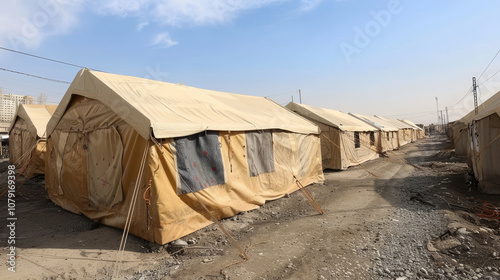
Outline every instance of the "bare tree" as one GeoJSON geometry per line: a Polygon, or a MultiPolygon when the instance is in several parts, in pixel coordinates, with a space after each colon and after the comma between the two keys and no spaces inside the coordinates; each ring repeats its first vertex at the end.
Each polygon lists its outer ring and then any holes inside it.
{"type": "Polygon", "coordinates": [[[37,98],[36,101],[36,103],[42,105],[47,103],[47,97],[45,93],[41,92],[37,98]]]}

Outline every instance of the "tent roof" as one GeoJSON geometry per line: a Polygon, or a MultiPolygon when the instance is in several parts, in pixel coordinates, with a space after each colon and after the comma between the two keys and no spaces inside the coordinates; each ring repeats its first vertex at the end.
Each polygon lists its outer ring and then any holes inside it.
{"type": "Polygon", "coordinates": [[[479,120],[496,113],[500,116],[500,92],[491,97],[483,103],[484,105],[483,110],[481,110],[478,114],[474,116],[473,120],[479,120]]]}
{"type": "Polygon", "coordinates": [[[402,120],[398,120],[405,123],[411,126],[415,129],[420,130],[424,130],[418,126],[413,122],[408,120],[400,119],[402,120]]]}
{"type": "MultiPolygon", "coordinates": [[[[481,114],[485,108],[489,107],[491,109],[490,104],[496,102],[494,101],[500,99],[500,91],[499,91],[484,102],[480,105],[478,107],[478,114],[481,114]]],[[[476,117],[475,110],[472,110],[458,121],[457,123],[467,124],[471,122],[472,120],[477,118],[476,117]]],[[[488,115],[490,115],[491,111],[490,112],[488,115]]]]}
{"type": "Polygon", "coordinates": [[[400,130],[389,122],[382,119],[377,118],[373,116],[362,115],[360,114],[349,113],[350,115],[359,119],[376,127],[382,131],[397,131],[400,130]]]}
{"type": "Polygon", "coordinates": [[[411,129],[415,129],[415,128],[407,123],[406,123],[394,118],[389,118],[381,116],[375,115],[375,117],[386,121],[390,123],[394,126],[398,128],[399,129],[406,129],[410,128],[411,129]]]}
{"type": "Polygon", "coordinates": [[[272,129],[280,129],[297,133],[312,134],[319,134],[319,128],[311,122],[290,112],[278,104],[268,98],[227,93],[195,88],[180,84],[175,84],[141,78],[113,74],[89,70],[85,68],[79,71],[49,123],[47,127],[47,134],[51,135],[64,113],[73,95],[78,95],[98,100],[112,110],[136,130],[143,138],[148,139],[152,131],[156,138],[168,138],[186,136],[208,130],[217,131],[242,131],[272,129]]]}
{"type": "Polygon", "coordinates": [[[29,129],[36,132],[37,136],[41,138],[45,138],[47,124],[52,116],[58,105],[43,105],[25,104],[21,104],[18,108],[15,116],[11,124],[9,130],[9,134],[13,127],[18,117],[24,120],[28,125],[29,129]]]}
{"type": "Polygon", "coordinates": [[[343,112],[334,110],[321,108],[302,104],[298,104],[294,102],[290,102],[286,107],[291,110],[309,119],[331,126],[335,127],[343,131],[373,131],[378,130],[377,128],[343,112]]]}

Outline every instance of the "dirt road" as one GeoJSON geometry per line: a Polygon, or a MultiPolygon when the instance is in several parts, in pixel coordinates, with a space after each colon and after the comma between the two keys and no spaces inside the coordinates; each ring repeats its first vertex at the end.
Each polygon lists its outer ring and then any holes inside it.
{"type": "MultiPolygon", "coordinates": [[[[179,250],[175,247],[154,245],[133,236],[129,237],[126,250],[122,256],[119,279],[397,279],[435,278],[431,275],[455,276],[455,268],[448,274],[445,264],[440,271],[426,246],[427,242],[436,238],[448,229],[448,222],[445,218],[443,197],[452,195],[459,196],[460,191],[451,192],[451,188],[466,189],[463,178],[466,168],[462,158],[448,164],[449,157],[439,158],[447,144],[444,137],[433,137],[405,146],[398,151],[389,152],[386,156],[342,172],[325,171],[326,184],[316,184],[307,188],[324,210],[324,215],[319,215],[300,192],[293,193],[288,197],[269,202],[261,208],[226,219],[222,223],[246,251],[250,261],[234,264],[242,259],[215,224],[183,238],[189,244],[187,249],[179,250]],[[425,205],[414,197],[415,195],[434,206],[425,205]]],[[[16,204],[18,221],[17,236],[17,272],[8,274],[6,263],[0,278],[7,274],[9,279],[109,279],[115,270],[116,250],[120,244],[121,231],[94,223],[86,218],[64,211],[49,201],[43,191],[43,179],[29,180],[22,188],[16,204]]],[[[3,248],[0,258],[7,259],[7,232],[2,226],[0,243],[3,248]]],[[[7,208],[3,197],[0,208],[3,218],[7,208]]],[[[494,267],[480,276],[494,275],[494,267]]]]}
{"type": "MultiPolygon", "coordinates": [[[[416,168],[405,162],[405,151],[414,150],[416,155],[423,156],[428,151],[419,151],[411,147],[397,151],[391,152],[388,158],[381,158],[342,172],[325,172],[326,185],[313,185],[309,189],[324,211],[324,215],[317,214],[300,192],[296,192],[290,198],[268,203],[265,208],[256,211],[269,216],[266,220],[252,222],[253,230],[251,234],[243,235],[239,242],[244,246],[251,246],[248,250],[250,261],[224,269],[225,274],[232,279],[338,279],[344,278],[357,279],[369,279],[373,267],[369,256],[363,256],[360,252],[368,243],[371,249],[376,248],[381,238],[373,233],[381,220],[391,216],[397,207],[397,201],[392,196],[393,189],[398,187],[401,181],[410,176],[416,168]]],[[[239,259],[237,251],[233,249],[223,256],[212,257],[213,261],[202,265],[197,258],[187,260],[181,256],[184,266],[172,278],[185,279],[196,279],[209,275],[218,275],[221,268],[239,259]]]]}

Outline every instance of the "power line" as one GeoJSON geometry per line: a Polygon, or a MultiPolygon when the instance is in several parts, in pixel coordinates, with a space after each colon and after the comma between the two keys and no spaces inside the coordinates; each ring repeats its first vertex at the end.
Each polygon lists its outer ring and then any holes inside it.
{"type": "Polygon", "coordinates": [[[498,55],[500,53],[500,49],[499,49],[493,58],[489,63],[482,73],[481,74],[478,79],[479,80],[489,67],[498,55]]]}
{"type": "MultiPolygon", "coordinates": [[[[417,118],[429,115],[437,115],[437,112],[433,111],[428,111],[426,112],[419,112],[404,114],[386,115],[384,116],[389,117],[396,117],[414,115],[418,115],[416,116],[412,116],[407,118],[417,118]]],[[[461,110],[471,110],[468,108],[463,107],[459,108],[448,108],[448,111],[461,110]]]]}
{"type": "Polygon", "coordinates": [[[427,111],[423,112],[417,112],[413,113],[399,114],[390,115],[386,115],[384,116],[390,117],[405,116],[412,115],[416,115],[426,113],[436,113],[433,111],[427,111]]]}
{"type": "MultiPolygon", "coordinates": [[[[477,80],[479,80],[487,70],[493,62],[500,52],[500,48],[495,55],[483,71],[477,80]]],[[[472,86],[471,86],[465,95],[454,105],[449,107],[449,108],[453,108],[454,107],[464,100],[472,91],[472,86]]],[[[498,71],[486,80],[481,83],[481,84],[485,82],[490,79],[500,71],[498,71]]]]}
{"type": "Polygon", "coordinates": [[[431,112],[426,114],[413,117],[410,118],[412,119],[416,119],[432,115],[436,115],[436,112],[431,112]]]}
{"type": "Polygon", "coordinates": [[[479,100],[481,103],[482,105],[483,101],[481,99],[481,94],[482,96],[481,91],[481,90],[478,86],[479,93],[479,97],[478,95],[479,100]]]}
{"type": "Polygon", "coordinates": [[[26,73],[12,70],[7,69],[3,68],[0,68],[0,70],[14,73],[24,75],[41,79],[54,82],[62,83],[67,84],[71,84],[70,82],[53,79],[39,76],[26,73]]]}
{"type": "MultiPolygon", "coordinates": [[[[53,62],[62,64],[79,68],[84,68],[86,67],[82,66],[66,62],[49,58],[44,57],[31,54],[23,52],[18,51],[0,46],[0,49],[28,56],[53,62]]],[[[89,69],[93,70],[100,71],[100,70],[89,68],[89,69]]]]}
{"type": "Polygon", "coordinates": [[[460,103],[471,93],[472,93],[472,86],[471,86],[465,95],[454,105],[449,107],[449,108],[453,108],[454,107],[460,103]]]}
{"type": "Polygon", "coordinates": [[[483,84],[487,81],[489,80],[497,74],[500,73],[500,70],[499,70],[496,72],[488,78],[479,84],[477,85],[479,86],[483,84]]]}
{"type": "MultiPolygon", "coordinates": [[[[64,92],[58,92],[50,90],[48,90],[44,88],[37,87],[29,85],[16,82],[3,79],[0,79],[0,82],[7,83],[9,83],[24,87],[31,88],[33,89],[42,91],[47,93],[51,93],[55,94],[60,95],[64,94],[64,92]]],[[[0,86],[1,88],[5,88],[5,86],[0,86]]]]}

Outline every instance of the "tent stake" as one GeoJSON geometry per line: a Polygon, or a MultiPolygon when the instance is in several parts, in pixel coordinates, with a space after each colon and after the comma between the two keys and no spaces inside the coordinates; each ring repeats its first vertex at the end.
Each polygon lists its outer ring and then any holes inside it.
{"type": "Polygon", "coordinates": [[[321,208],[311,195],[304,187],[296,177],[294,174],[294,178],[298,187],[303,193],[310,203],[321,215],[325,213],[323,211],[321,208]]]}

